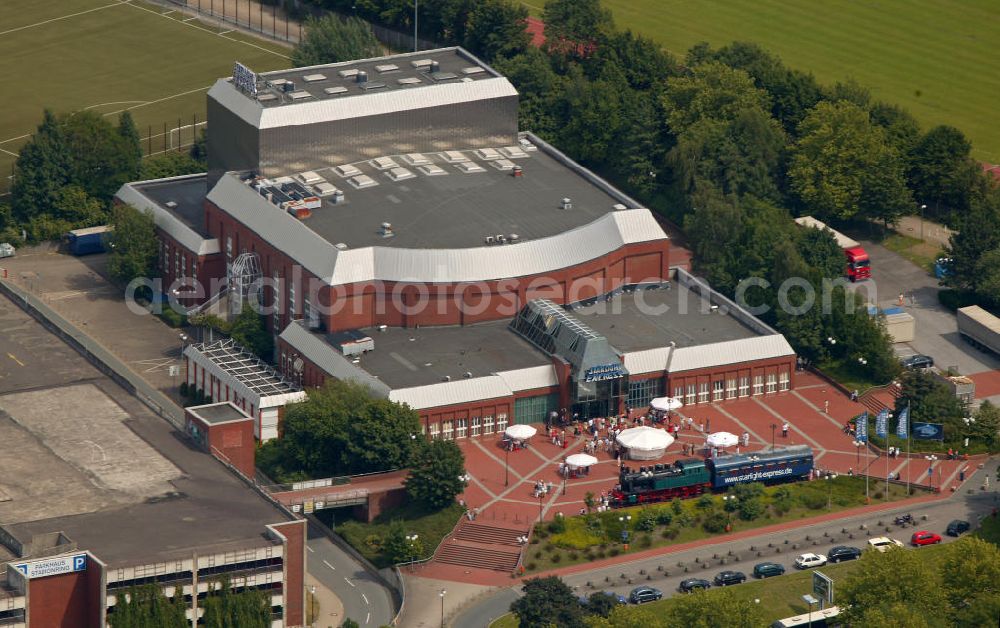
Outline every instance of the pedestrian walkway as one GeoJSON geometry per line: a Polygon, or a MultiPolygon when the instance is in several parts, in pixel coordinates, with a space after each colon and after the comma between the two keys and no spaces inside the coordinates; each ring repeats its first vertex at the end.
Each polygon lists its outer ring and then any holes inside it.
{"type": "Polygon", "coordinates": [[[344,606],[337,595],[309,573],[306,573],[305,582],[307,590],[312,596],[315,601],[315,608],[306,611],[315,619],[311,625],[317,628],[323,628],[340,626],[344,619],[344,606]]]}

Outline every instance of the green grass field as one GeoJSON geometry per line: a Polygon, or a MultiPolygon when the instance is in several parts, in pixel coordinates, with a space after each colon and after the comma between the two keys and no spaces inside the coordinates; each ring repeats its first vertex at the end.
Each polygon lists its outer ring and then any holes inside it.
{"type": "MultiPolygon", "coordinates": [[[[1000,163],[1000,125],[996,125],[995,104],[1000,95],[1000,58],[995,49],[1000,39],[1000,14],[992,0],[883,0],[879,2],[860,2],[856,0],[625,0],[601,0],[613,12],[616,24],[653,38],[680,58],[695,42],[706,41],[717,47],[736,40],[754,41],[780,56],[788,66],[812,72],[822,83],[831,83],[851,77],[872,90],[873,97],[904,106],[927,128],[937,124],[950,124],[963,130],[974,144],[974,158],[1000,163]]],[[[543,0],[525,2],[534,15],[539,15],[543,0]]]]}
{"type": "MultiPolygon", "coordinates": [[[[91,108],[112,116],[125,109],[130,110],[144,138],[152,125],[152,151],[164,150],[164,123],[170,128],[186,126],[181,135],[181,143],[191,143],[193,115],[202,123],[205,118],[205,94],[216,78],[230,75],[235,59],[260,72],[291,66],[288,48],[235,32],[226,33],[216,25],[153,5],[109,0],[60,0],[51,3],[32,0],[4,0],[0,5],[0,73],[5,77],[0,122],[0,192],[5,191],[18,148],[34,131],[46,107],[62,112],[91,108]]],[[[170,144],[177,145],[177,133],[168,131],[170,144]]]]}

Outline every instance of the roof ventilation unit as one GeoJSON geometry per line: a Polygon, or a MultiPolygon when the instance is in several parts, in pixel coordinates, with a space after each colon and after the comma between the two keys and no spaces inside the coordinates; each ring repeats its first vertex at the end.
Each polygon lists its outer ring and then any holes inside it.
{"type": "Polygon", "coordinates": [[[386,174],[392,181],[396,182],[416,177],[414,173],[405,168],[397,167],[389,170],[386,174]]]}
{"type": "Polygon", "coordinates": [[[477,173],[486,172],[485,168],[474,162],[465,162],[456,164],[455,165],[456,168],[465,173],[477,173]]]}
{"type": "Polygon", "coordinates": [[[323,90],[325,94],[330,95],[335,95],[345,93],[349,90],[343,86],[334,86],[332,87],[328,87],[323,90]]]}
{"type": "Polygon", "coordinates": [[[313,74],[304,75],[303,79],[305,82],[310,83],[325,81],[327,77],[325,75],[318,73],[313,74]]]}
{"type": "Polygon", "coordinates": [[[295,91],[295,83],[291,81],[286,81],[281,85],[282,91],[286,93],[290,93],[295,91]]]}
{"type": "Polygon", "coordinates": [[[334,167],[334,171],[340,176],[345,178],[354,177],[362,174],[361,170],[354,166],[349,164],[334,167]]]}
{"type": "Polygon", "coordinates": [[[560,209],[567,210],[572,209],[572,203],[570,197],[564,197],[561,202],[560,209]]]}
{"type": "Polygon", "coordinates": [[[491,235],[492,236],[486,236],[485,239],[485,244],[489,245],[493,245],[495,242],[495,237],[491,235]]]}
{"type": "Polygon", "coordinates": [[[345,243],[341,242],[336,244],[335,243],[335,248],[339,250],[347,250],[349,246],[345,243]]]}
{"type": "Polygon", "coordinates": [[[173,209],[177,207],[178,206],[177,202],[176,202],[172,200],[165,202],[164,205],[168,208],[173,209]]]}
{"type": "Polygon", "coordinates": [[[499,149],[499,152],[507,158],[512,159],[527,158],[528,154],[519,146],[507,146],[499,149]]]}
{"type": "Polygon", "coordinates": [[[445,382],[450,382],[451,380],[451,376],[447,375],[445,375],[442,377],[442,381],[445,382]]]}
{"type": "Polygon", "coordinates": [[[468,379],[472,378],[472,373],[468,371],[464,373],[464,378],[468,379]]]}
{"type": "Polygon", "coordinates": [[[470,160],[460,151],[445,151],[442,156],[446,162],[451,163],[462,163],[470,160]]]}
{"type": "Polygon", "coordinates": [[[380,170],[388,170],[398,168],[399,164],[391,157],[378,157],[371,161],[372,166],[380,170]]]}
{"type": "Polygon", "coordinates": [[[498,244],[502,244],[506,243],[506,236],[502,234],[497,234],[495,238],[498,244]]]}
{"type": "Polygon", "coordinates": [[[352,68],[350,69],[341,70],[337,73],[342,77],[347,78],[358,76],[359,70],[352,68]]]}
{"type": "Polygon", "coordinates": [[[627,210],[627,206],[621,203],[615,203],[612,208],[617,211],[623,210],[627,210]]]}
{"type": "Polygon", "coordinates": [[[421,153],[410,153],[402,156],[403,161],[412,166],[428,165],[432,163],[432,161],[421,153]]]}
{"type": "Polygon", "coordinates": [[[513,233],[508,236],[508,239],[509,243],[513,244],[518,242],[520,238],[519,234],[513,233]]]}
{"type": "Polygon", "coordinates": [[[440,71],[440,64],[437,60],[432,60],[428,67],[429,73],[436,73],[440,71]]]}
{"type": "Polygon", "coordinates": [[[475,151],[476,155],[482,159],[487,161],[499,159],[503,156],[495,149],[491,148],[483,148],[475,151]]]}
{"type": "Polygon", "coordinates": [[[430,164],[428,165],[418,166],[417,169],[424,174],[428,176],[433,176],[448,175],[447,171],[435,164],[430,164]]]}
{"type": "Polygon", "coordinates": [[[381,225],[381,230],[380,232],[383,238],[393,237],[395,235],[392,229],[391,223],[387,222],[383,222],[381,225]]]}
{"type": "Polygon", "coordinates": [[[344,192],[340,189],[336,189],[333,193],[331,200],[333,204],[341,204],[346,200],[344,192]]]}
{"type": "Polygon", "coordinates": [[[515,165],[511,170],[511,172],[512,176],[517,177],[522,177],[523,175],[523,169],[520,165],[515,165]]]}
{"type": "Polygon", "coordinates": [[[361,71],[359,70],[356,75],[356,83],[363,84],[368,82],[368,75],[366,71],[361,71]]]}
{"type": "Polygon", "coordinates": [[[500,171],[509,172],[513,171],[515,164],[511,161],[507,159],[498,159],[490,162],[493,167],[500,171]]]}

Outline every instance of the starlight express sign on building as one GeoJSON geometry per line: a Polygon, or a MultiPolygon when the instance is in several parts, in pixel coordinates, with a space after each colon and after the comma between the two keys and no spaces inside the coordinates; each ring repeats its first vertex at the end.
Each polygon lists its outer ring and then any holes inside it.
{"type": "Polygon", "coordinates": [[[624,370],[620,364],[607,364],[588,368],[585,373],[585,381],[590,382],[607,380],[620,378],[624,376],[624,370]]]}
{"type": "Polygon", "coordinates": [[[256,73],[251,70],[246,66],[239,62],[235,62],[233,70],[233,83],[236,88],[253,97],[257,96],[257,83],[258,77],[256,73]]]}

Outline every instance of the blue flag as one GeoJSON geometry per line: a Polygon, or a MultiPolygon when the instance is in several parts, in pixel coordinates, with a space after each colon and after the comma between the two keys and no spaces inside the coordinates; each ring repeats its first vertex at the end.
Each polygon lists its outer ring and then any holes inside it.
{"type": "Polygon", "coordinates": [[[887,435],[887,423],[889,414],[889,410],[886,408],[879,412],[876,416],[875,428],[877,437],[885,438],[887,435]]]}
{"type": "Polygon", "coordinates": [[[897,436],[900,438],[907,438],[909,430],[908,428],[909,418],[909,405],[899,412],[897,431],[897,436]]]}
{"type": "Polygon", "coordinates": [[[860,442],[867,442],[868,432],[868,413],[866,411],[857,416],[855,420],[856,440],[860,442]]]}

